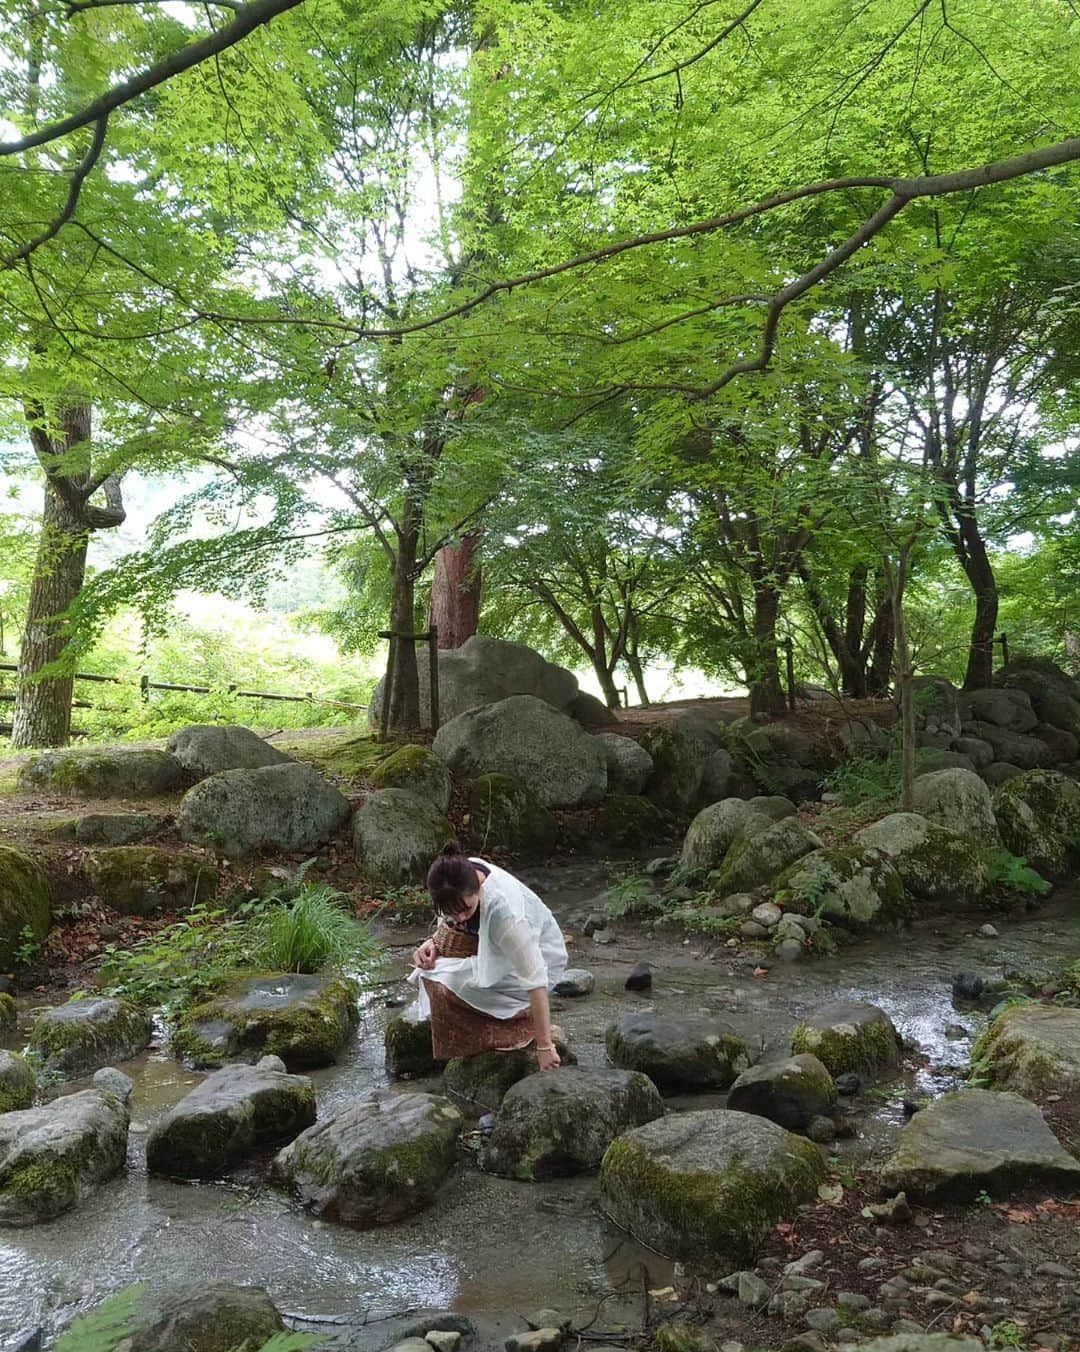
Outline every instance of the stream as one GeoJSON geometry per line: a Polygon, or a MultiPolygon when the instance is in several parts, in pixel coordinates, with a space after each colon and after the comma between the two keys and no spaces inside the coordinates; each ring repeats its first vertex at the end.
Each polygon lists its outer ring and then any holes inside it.
{"type": "MultiPolygon", "coordinates": [[[[135,1079],[128,1170],[56,1222],[24,1230],[0,1230],[0,1337],[39,1324],[52,1331],[85,1306],[136,1280],[222,1280],[265,1286],[281,1311],[302,1327],[361,1322],[412,1309],[451,1309],[465,1314],[555,1308],[585,1319],[600,1309],[599,1329],[637,1326],[643,1286],[662,1287],[672,1282],[673,1266],[614,1230],[598,1212],[596,1179],[570,1179],[536,1186],[489,1177],[470,1165],[457,1169],[432,1210],[392,1227],[360,1233],[312,1218],[265,1182],[260,1167],[233,1175],[228,1182],[180,1184],[146,1175],[143,1144],[149,1127],[200,1078],[157,1049],[122,1068],[135,1079]]],[[[836,999],[868,1000],[885,1008],[906,1038],[920,1045],[925,1062],[882,1090],[858,1096],[859,1138],[838,1143],[837,1152],[857,1162],[882,1158],[903,1119],[904,1097],[941,1092],[956,1085],[987,1016],[952,1006],[951,975],[961,969],[999,976],[1005,968],[1051,973],[1080,952],[1080,890],[1073,886],[1025,917],[946,916],[907,931],[853,944],[836,955],[755,974],[743,954],[696,939],[643,935],[630,925],[615,925],[619,940],[603,947],[581,938],[571,946],[571,962],[596,972],[598,989],[584,1001],[558,1001],[556,1015],[583,1065],[604,1063],[603,1030],[617,1015],[643,1005],[721,1013],[764,1054],[783,1054],[793,1023],[814,1006],[836,999]],[[653,992],[628,995],[622,987],[631,966],[644,957],[655,964],[653,992]],[[1001,933],[994,939],[974,934],[989,917],[1001,933]],[[945,1036],[948,1024],[966,1028],[964,1038],[945,1036]]],[[[385,1083],[382,1039],[389,985],[369,997],[358,1038],[337,1066],[314,1073],[321,1117],[385,1083]]],[[[582,912],[611,878],[607,865],[574,861],[522,873],[561,917],[582,912]]],[[[408,951],[421,936],[418,929],[387,933],[394,973],[404,972],[408,951]]],[[[723,1103],[721,1095],[669,1101],[672,1108],[723,1103]]],[[[437,1081],[398,1086],[438,1089],[437,1081]]]]}

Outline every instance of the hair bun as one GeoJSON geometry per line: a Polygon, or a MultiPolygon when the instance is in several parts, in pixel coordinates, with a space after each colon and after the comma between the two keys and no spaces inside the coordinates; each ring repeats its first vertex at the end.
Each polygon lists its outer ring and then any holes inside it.
{"type": "Polygon", "coordinates": [[[441,852],[442,856],[450,858],[457,857],[462,854],[461,848],[457,841],[451,840],[444,845],[441,852]]]}

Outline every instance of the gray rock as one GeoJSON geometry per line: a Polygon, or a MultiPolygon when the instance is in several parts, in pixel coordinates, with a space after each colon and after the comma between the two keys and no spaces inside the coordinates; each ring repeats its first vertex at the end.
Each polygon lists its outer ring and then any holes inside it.
{"type": "Polygon", "coordinates": [[[347,799],[311,767],[294,762],[251,769],[236,769],[211,776],[190,789],[181,802],[178,817],[179,832],[185,841],[214,847],[230,857],[239,857],[266,848],[287,852],[311,849],[331,839],[343,826],[351,810],[347,799]]]}
{"type": "Polygon", "coordinates": [[[797,910],[813,907],[816,913],[853,929],[887,925],[904,918],[909,911],[909,902],[899,874],[888,856],[880,851],[855,845],[816,849],[804,855],[781,873],[775,884],[775,891],[790,900],[797,910]]]}
{"type": "Polygon", "coordinates": [[[279,1055],[291,1071],[332,1065],[358,1022],[358,985],[349,979],[326,975],[272,974],[245,980],[229,991],[186,1011],[172,1037],[173,1052],[199,1068],[217,1067],[227,1060],[257,1061],[266,1054],[279,1055]]]}
{"type": "Polygon", "coordinates": [[[316,1120],[315,1090],[310,1079],[256,1066],[234,1065],[213,1073],[169,1110],[152,1128],[147,1140],[147,1164],[150,1172],[177,1178],[211,1177],[225,1172],[259,1149],[290,1141],[316,1120]]]}
{"type": "Polygon", "coordinates": [[[773,821],[779,821],[797,814],[798,809],[795,803],[789,798],[779,795],[759,795],[749,799],[749,805],[757,811],[768,817],[773,821]]]}
{"type": "Polygon", "coordinates": [[[219,882],[219,871],[201,850],[178,850],[143,844],[102,847],[85,851],[82,856],[82,868],[92,894],[100,898],[111,908],[125,915],[150,916],[165,910],[186,910],[214,896],[219,882]]]}
{"type": "Polygon", "coordinates": [[[992,1022],[973,1052],[972,1059],[979,1062],[986,1085],[1011,1090],[1038,1101],[1045,1101],[1052,1096],[1080,1106],[1080,1009],[1032,1003],[1010,1006],[992,1022]]]}
{"type": "Polygon", "coordinates": [[[1027,733],[1035,727],[1039,720],[1032,707],[1030,696],[1022,690],[1002,688],[989,688],[961,693],[957,702],[962,721],[979,721],[1017,733],[1027,733]]]}
{"type": "Polygon", "coordinates": [[[134,1089],[134,1082],[131,1078],[115,1067],[107,1066],[97,1070],[92,1077],[92,1082],[94,1086],[114,1095],[126,1104],[130,1099],[134,1089]]]}
{"type": "MultiPolygon", "coordinates": [[[[533,696],[557,709],[566,710],[578,693],[578,682],[570,672],[548,661],[527,645],[476,634],[457,649],[441,650],[438,656],[440,720],[445,723],[473,709],[519,695],[533,696]]],[[[430,728],[430,688],[429,657],[426,647],[417,651],[421,727],[430,728]]],[[[369,721],[372,727],[378,727],[382,716],[383,683],[380,679],[369,703],[369,721]]]]}
{"type": "MultiPolygon", "coordinates": [[[[538,1072],[534,1049],[522,1048],[511,1052],[490,1052],[453,1059],[446,1064],[443,1085],[448,1096],[471,1112],[479,1110],[497,1111],[510,1088],[520,1081],[538,1072]]],[[[553,1030],[553,1040],[563,1067],[575,1065],[577,1058],[557,1031],[553,1030]]]]}
{"type": "Polygon", "coordinates": [[[436,1095],[418,1093],[398,1094],[382,1091],[353,1104],[327,1120],[309,1128],[275,1157],[273,1173],[297,1195],[302,1204],[324,1217],[362,1230],[388,1224],[427,1208],[434,1202],[438,1189],[453,1168],[462,1117],[449,1101],[436,1095]]]}
{"type": "Polygon", "coordinates": [[[805,955],[805,949],[804,942],[792,937],[786,937],[780,941],[776,948],[776,954],[782,962],[789,963],[801,960],[805,955]]]}
{"type": "Polygon", "coordinates": [[[184,783],[184,771],[177,759],[163,751],[139,748],[109,748],[105,749],[45,752],[23,763],[19,770],[19,782],[22,787],[78,796],[133,798],[150,797],[176,792],[184,783]]]}
{"type": "Polygon", "coordinates": [[[707,767],[715,752],[722,749],[719,725],[693,715],[693,711],[686,711],[650,727],[642,734],[641,743],[653,759],[654,769],[646,788],[647,795],[663,809],[681,818],[703,803],[707,767]]]}
{"type": "Polygon", "coordinates": [[[731,1109],[763,1116],[790,1130],[803,1131],[815,1117],[827,1115],[836,1103],[837,1092],[831,1076],[826,1068],[815,1055],[802,1054],[780,1061],[752,1066],[741,1074],[729,1091],[727,1106],[731,1109]]]}
{"type": "Polygon", "coordinates": [[[358,862],[365,875],[376,884],[391,886],[422,881],[436,855],[454,833],[449,821],[429,799],[403,789],[387,788],[370,793],[354,814],[352,825],[353,843],[358,862]]]}
{"type": "Polygon", "coordinates": [[[740,936],[747,939],[756,940],[767,938],[769,933],[768,928],[754,920],[748,920],[738,927],[740,936]]]}
{"type": "Polygon", "coordinates": [[[824,847],[821,839],[796,820],[789,818],[772,824],[760,832],[754,822],[742,828],[733,841],[725,856],[716,880],[716,890],[722,894],[752,890],[771,881],[805,855],[824,847]]]}
{"type": "Polygon", "coordinates": [[[97,1187],[125,1167],[129,1115],[125,1106],[114,1096],[95,1088],[55,1099],[48,1105],[0,1114],[0,1226],[22,1227],[48,1221],[74,1208],[97,1187]]]}
{"type": "Polygon", "coordinates": [[[828,1334],[832,1332],[839,1327],[840,1321],[839,1316],[835,1310],[829,1307],[822,1307],[806,1311],[805,1321],[809,1327],[817,1331],[828,1334]]]}
{"type": "Polygon", "coordinates": [[[993,749],[995,760],[1017,765],[1024,769],[1031,769],[1046,764],[1050,758],[1047,743],[1037,737],[1012,731],[979,721],[973,721],[965,724],[965,733],[989,743],[993,749]]]}
{"type": "Polygon", "coordinates": [[[32,1067],[20,1054],[0,1048],[0,1114],[29,1108],[33,1102],[36,1091],[36,1078],[32,1067]]]}
{"type": "Polygon", "coordinates": [[[728,1087],[751,1064],[752,1056],[745,1042],[731,1027],[720,1020],[707,1016],[643,1012],[625,1016],[607,1029],[605,1042],[608,1058],[621,1069],[642,1071],[664,1092],[728,1087]]]}
{"type": "Polygon", "coordinates": [[[566,1340],[566,1332],[561,1326],[533,1330],[512,1335],[505,1340],[504,1345],[506,1352],[555,1352],[566,1340]]]}
{"type": "Polygon", "coordinates": [[[888,1015],[878,1007],[862,1002],[833,1002],[804,1017],[793,1033],[791,1041],[793,1052],[814,1054],[834,1076],[849,1072],[867,1075],[895,1071],[901,1062],[901,1040],[888,1015]]]}
{"type": "Polygon", "coordinates": [[[805,1135],[812,1141],[819,1144],[829,1144],[837,1138],[837,1130],[835,1122],[830,1118],[823,1115],[812,1118],[805,1128],[805,1135]]]}
{"type": "Polygon", "coordinates": [[[731,755],[726,749],[721,748],[712,752],[706,760],[703,768],[700,792],[702,799],[709,801],[717,801],[723,799],[731,790],[733,775],[733,763],[731,755]]]}
{"type": "Polygon", "coordinates": [[[567,968],[553,987],[553,993],[558,996],[573,998],[583,997],[592,993],[595,988],[595,977],[593,973],[585,969],[573,968],[567,968]]]}
{"type": "MultiPolygon", "coordinates": [[[[35,860],[20,850],[0,845],[0,970],[6,971],[14,967],[17,955],[29,932],[38,943],[46,938],[51,922],[51,905],[50,888],[44,872],[35,860]]],[[[7,1002],[0,999],[0,1006],[7,1002]]]]}
{"type": "Polygon", "coordinates": [[[742,832],[752,835],[767,830],[772,819],[742,798],[726,798],[702,809],[691,822],[682,846],[681,861],[686,868],[709,870],[719,867],[736,837],[742,832]]]}
{"type": "Polygon", "coordinates": [[[451,799],[452,779],[449,767],[426,746],[408,745],[401,747],[378,765],[371,775],[371,781],[376,789],[393,789],[404,790],[430,803],[441,817],[448,811],[451,799]]]}
{"type": "Polygon", "coordinates": [[[662,1118],[620,1136],[607,1151],[601,1169],[601,1202],[609,1218],[643,1244],[673,1258],[730,1269],[747,1267],[754,1262],[759,1246],[778,1221],[791,1216],[799,1205],[813,1198],[824,1177],[824,1163],[817,1147],[762,1118],[724,1110],[685,1112],[662,1118]]]}
{"type": "Polygon", "coordinates": [[[417,1017],[415,1006],[403,1015],[393,1018],[387,1023],[384,1034],[385,1066],[388,1076],[393,1079],[407,1079],[432,1075],[443,1069],[444,1063],[434,1057],[430,1020],[417,1017]]]}
{"type": "Polygon", "coordinates": [[[606,759],[608,792],[638,795],[643,792],[653,770],[653,760],[645,748],[631,738],[610,733],[604,733],[597,736],[606,759]]]}
{"type": "Polygon", "coordinates": [[[870,719],[852,719],[839,728],[838,738],[841,745],[849,757],[877,756],[883,758],[888,754],[890,743],[889,733],[884,727],[870,719]]]}
{"type": "Polygon", "coordinates": [[[1047,749],[1047,754],[1042,764],[1059,765],[1073,764],[1080,756],[1080,736],[1070,731],[1056,727],[1047,723],[1039,723],[1032,731],[1031,735],[1044,743],[1047,749]]]}
{"type": "Polygon", "coordinates": [[[46,1076],[64,1079],[79,1078],[114,1063],[130,1060],[138,1055],[149,1045],[152,1029],[150,1019],[134,1005],[117,999],[90,998],[47,1009],[39,1014],[30,1031],[29,1050],[46,1076]]]}
{"type": "Polygon", "coordinates": [[[652,1081],[643,1074],[608,1068],[590,1069],[571,1067],[531,1075],[512,1085],[503,1099],[481,1163],[487,1172],[529,1181],[597,1171],[608,1145],[623,1132],[664,1115],[663,1103],[652,1081]]]}
{"type": "Polygon", "coordinates": [[[778,924],[783,914],[781,908],[772,902],[764,902],[755,907],[751,912],[751,918],[767,928],[773,928],[778,924]]]}
{"type": "Polygon", "coordinates": [[[961,719],[959,707],[959,693],[949,681],[940,677],[927,676],[915,678],[912,683],[917,723],[920,730],[930,734],[941,734],[952,740],[961,733],[961,719]]]}
{"type": "Polygon", "coordinates": [[[816,1270],[824,1260],[824,1251],[817,1249],[804,1252],[799,1258],[788,1263],[783,1267],[786,1275],[795,1275],[804,1276],[808,1272],[816,1270]]]}
{"type": "Polygon", "coordinates": [[[994,816],[989,789],[977,774],[961,769],[949,769],[922,776],[915,782],[913,806],[914,810],[934,822],[953,829],[979,845],[995,848],[1001,844],[994,816]]]}
{"type": "Polygon", "coordinates": [[[836,1296],[837,1306],[843,1306],[849,1311],[860,1312],[869,1309],[871,1302],[865,1294],[851,1292],[839,1292],[836,1296]]]}
{"type": "Polygon", "coordinates": [[[189,774],[199,779],[228,770],[251,769],[289,762],[290,758],[248,728],[240,725],[190,725],[172,733],[165,747],[189,774]]]}
{"type": "Polygon", "coordinates": [[[969,1088],[938,1099],[916,1114],[902,1130],[895,1152],[882,1169],[881,1184],[889,1190],[901,1189],[919,1200],[969,1200],[982,1190],[1003,1197],[1020,1187],[1080,1189],[1080,1163],[1067,1153],[1050,1130],[1037,1106],[1013,1093],[969,1088]]]}
{"type": "Polygon", "coordinates": [[[546,806],[568,808],[598,803],[607,789],[607,762],[603,747],[573,720],[532,695],[518,695],[465,713],[443,725],[436,736],[433,749],[457,772],[473,776],[491,773],[511,775],[525,783],[546,806]]]}
{"type": "Polygon", "coordinates": [[[975,771],[975,761],[962,753],[943,747],[921,747],[916,754],[915,774],[917,778],[939,770],[959,768],[968,771],[975,771]]]}
{"type": "Polygon", "coordinates": [[[984,769],[981,773],[983,780],[992,788],[998,787],[1024,772],[1020,767],[1007,762],[995,761],[984,769]]]}
{"type": "Polygon", "coordinates": [[[964,736],[954,740],[954,749],[959,753],[967,757],[977,771],[982,771],[994,761],[995,754],[993,746],[988,742],[973,736],[964,736]]]}
{"type": "Polygon", "coordinates": [[[994,811],[1002,840],[1011,852],[1025,859],[1037,871],[1053,881],[1065,879],[1080,862],[1080,784],[1066,775],[1050,770],[1032,770],[1012,777],[997,790],[993,800],[994,811]]]}
{"type": "Polygon", "coordinates": [[[737,1299],[743,1304],[752,1308],[758,1308],[765,1305],[770,1300],[771,1290],[769,1284],[751,1270],[746,1270],[739,1273],[737,1279],[737,1299]]]}
{"type": "Polygon", "coordinates": [[[890,814],[855,833],[853,843],[860,847],[878,850],[888,856],[908,893],[920,899],[962,906],[971,904],[986,890],[987,879],[983,848],[958,831],[931,821],[918,813],[899,812],[890,814]]]}
{"type": "Polygon", "coordinates": [[[486,774],[473,779],[469,793],[470,830],[484,852],[492,851],[507,852],[518,858],[547,858],[558,839],[559,827],[554,815],[528,786],[513,776],[501,774],[486,774]]]}
{"type": "Polygon", "coordinates": [[[133,1349],[143,1352],[230,1352],[240,1347],[258,1348],[275,1335],[284,1332],[283,1321],[266,1292],[262,1288],[212,1282],[170,1284],[163,1288],[145,1288],[139,1293],[131,1326],[124,1331],[133,1349]]]}
{"type": "Polygon", "coordinates": [[[115,845],[126,845],[139,842],[161,831],[165,823],[165,818],[159,815],[137,812],[108,812],[84,814],[74,820],[74,838],[81,843],[115,845]]]}

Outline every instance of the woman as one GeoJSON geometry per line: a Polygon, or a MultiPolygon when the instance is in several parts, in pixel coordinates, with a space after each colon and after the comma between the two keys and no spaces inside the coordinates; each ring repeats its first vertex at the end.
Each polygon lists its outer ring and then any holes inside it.
{"type": "Polygon", "coordinates": [[[451,842],[431,866],[426,880],[438,919],[436,932],[412,954],[419,986],[418,1014],[431,1019],[434,1056],[440,1061],[494,1050],[511,1051],[534,1043],[540,1070],[556,1069],[561,1063],[552,1038],[548,990],[564,972],[568,961],[564,938],[550,910],[536,894],[500,867],[465,855],[451,842]]]}

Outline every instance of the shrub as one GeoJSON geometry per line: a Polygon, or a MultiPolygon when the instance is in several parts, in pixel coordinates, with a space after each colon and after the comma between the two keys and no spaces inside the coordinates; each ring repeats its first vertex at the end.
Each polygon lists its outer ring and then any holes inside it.
{"type": "Polygon", "coordinates": [[[292,902],[273,905],[263,911],[253,923],[253,959],[260,965],[274,970],[299,973],[314,973],[328,968],[357,970],[370,964],[378,950],[367,926],[350,913],[344,895],[325,884],[304,884],[292,902]]]}

